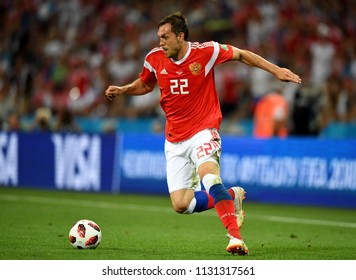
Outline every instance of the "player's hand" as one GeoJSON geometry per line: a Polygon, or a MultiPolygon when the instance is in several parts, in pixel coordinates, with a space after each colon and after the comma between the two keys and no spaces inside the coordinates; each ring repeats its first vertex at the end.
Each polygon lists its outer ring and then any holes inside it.
{"type": "Polygon", "coordinates": [[[301,83],[301,79],[299,76],[288,69],[286,68],[279,68],[275,75],[278,79],[284,82],[293,82],[299,84],[301,83]]]}
{"type": "Polygon", "coordinates": [[[116,96],[124,93],[123,88],[118,86],[110,85],[105,92],[105,94],[109,100],[113,100],[116,96]]]}

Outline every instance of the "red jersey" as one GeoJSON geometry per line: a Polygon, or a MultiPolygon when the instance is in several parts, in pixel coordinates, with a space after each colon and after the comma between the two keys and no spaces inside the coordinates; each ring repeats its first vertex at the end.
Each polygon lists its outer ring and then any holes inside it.
{"type": "Polygon", "coordinates": [[[161,92],[160,104],[166,115],[166,137],[169,142],[179,142],[188,139],[201,130],[209,128],[214,128],[219,129],[222,120],[222,116],[214,79],[214,66],[232,59],[232,47],[229,45],[222,45],[216,42],[196,43],[189,42],[189,48],[186,54],[181,60],[177,61],[166,57],[162,49],[158,48],[153,49],[146,56],[143,69],[140,75],[140,79],[145,83],[157,82],[161,92]]]}

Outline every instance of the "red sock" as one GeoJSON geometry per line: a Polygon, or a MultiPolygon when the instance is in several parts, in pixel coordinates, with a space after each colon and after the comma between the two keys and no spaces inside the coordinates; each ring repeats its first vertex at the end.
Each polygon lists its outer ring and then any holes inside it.
{"type": "Polygon", "coordinates": [[[228,231],[229,234],[239,239],[242,239],[237,223],[235,209],[233,200],[222,200],[215,204],[215,209],[223,224],[228,231]]]}

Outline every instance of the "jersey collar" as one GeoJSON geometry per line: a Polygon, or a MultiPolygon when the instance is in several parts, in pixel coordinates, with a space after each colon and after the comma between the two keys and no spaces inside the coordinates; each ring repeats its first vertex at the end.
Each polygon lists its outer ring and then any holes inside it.
{"type": "Polygon", "coordinates": [[[191,42],[188,41],[188,49],[186,53],[182,59],[177,61],[172,59],[170,59],[174,64],[179,65],[183,63],[187,58],[190,54],[191,50],[191,42]]]}

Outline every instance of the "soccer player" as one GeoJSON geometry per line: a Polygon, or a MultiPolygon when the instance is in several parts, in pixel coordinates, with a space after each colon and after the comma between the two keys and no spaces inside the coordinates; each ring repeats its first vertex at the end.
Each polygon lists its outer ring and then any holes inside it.
{"type": "Polygon", "coordinates": [[[301,83],[300,77],[287,69],[278,67],[254,53],[230,45],[213,42],[200,43],[188,41],[189,32],[186,19],[181,13],[177,12],[162,19],[158,25],[159,47],[152,49],[146,56],[143,67],[138,79],[129,84],[121,86],[110,85],[105,93],[110,100],[119,95],[142,95],[152,91],[157,83],[161,91],[160,103],[166,115],[166,134],[165,148],[167,180],[172,205],[176,212],[186,214],[204,211],[214,207],[228,233],[229,242],[226,250],[233,254],[244,255],[248,254],[248,248],[242,238],[240,230],[244,220],[244,213],[242,209],[242,201],[245,195],[244,189],[239,187],[225,188],[220,177],[220,169],[219,160],[221,152],[221,140],[219,134],[219,128],[222,118],[214,78],[214,67],[224,62],[236,60],[251,66],[259,67],[271,73],[280,80],[301,83]]]}

